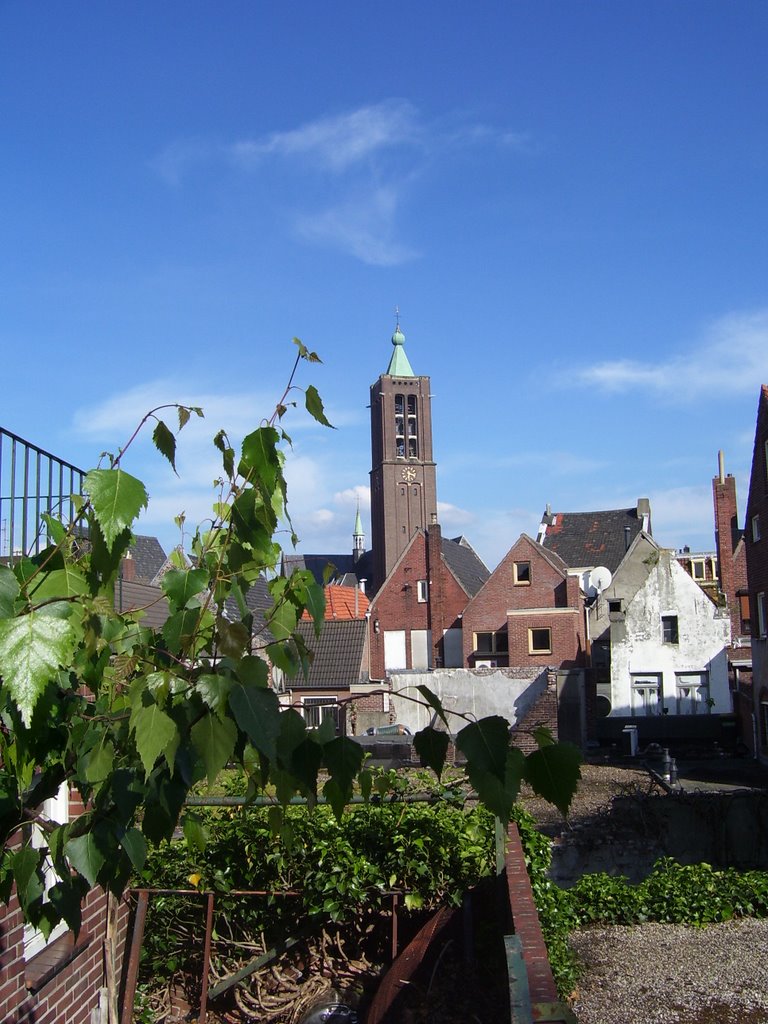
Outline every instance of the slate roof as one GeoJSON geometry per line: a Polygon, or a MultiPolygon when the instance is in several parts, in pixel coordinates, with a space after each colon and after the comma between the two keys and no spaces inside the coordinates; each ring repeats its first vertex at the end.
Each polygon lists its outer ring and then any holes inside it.
{"type": "Polygon", "coordinates": [[[451,539],[442,538],[442,554],[446,563],[470,597],[474,596],[490,576],[490,572],[464,536],[451,539]]]}
{"type": "Polygon", "coordinates": [[[141,582],[118,579],[115,585],[115,608],[119,612],[133,611],[139,609],[144,609],[144,615],[142,619],[142,625],[155,629],[162,629],[169,615],[168,601],[160,588],[141,582]]]}
{"type": "Polygon", "coordinates": [[[546,524],[546,533],[543,540],[543,546],[561,557],[569,568],[581,568],[605,566],[613,573],[621,562],[630,544],[642,530],[642,517],[638,516],[637,507],[624,509],[576,513],[556,513],[544,515],[542,527],[546,524]]]}
{"type": "Polygon", "coordinates": [[[350,576],[359,581],[363,579],[367,580],[370,586],[372,579],[372,552],[366,550],[356,563],[352,553],[344,554],[331,554],[283,555],[282,564],[282,575],[288,576],[296,569],[311,571],[316,581],[321,584],[343,581],[348,586],[350,576]],[[324,572],[329,565],[333,568],[328,580],[324,580],[324,572]]]}
{"type": "Polygon", "coordinates": [[[314,659],[310,667],[308,679],[300,675],[285,683],[292,689],[312,688],[317,689],[347,689],[367,678],[367,667],[363,665],[367,626],[367,622],[365,618],[353,620],[329,620],[325,622],[319,637],[315,635],[313,623],[300,621],[297,627],[307,646],[314,654],[314,659]]]}
{"type": "Polygon", "coordinates": [[[148,583],[153,580],[168,558],[158,539],[152,536],[135,535],[129,549],[130,554],[135,564],[135,581],[148,583]]]}

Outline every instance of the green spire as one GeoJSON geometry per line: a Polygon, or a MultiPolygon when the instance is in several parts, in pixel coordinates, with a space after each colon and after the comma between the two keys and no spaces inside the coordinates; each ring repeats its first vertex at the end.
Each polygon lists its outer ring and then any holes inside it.
{"type": "Polygon", "coordinates": [[[403,377],[414,377],[415,375],[412,369],[404,349],[405,336],[400,329],[399,320],[391,340],[394,348],[387,371],[387,375],[403,377]]]}
{"type": "Polygon", "coordinates": [[[359,500],[357,506],[356,518],[354,527],[353,536],[363,536],[363,531],[359,507],[359,500]]]}

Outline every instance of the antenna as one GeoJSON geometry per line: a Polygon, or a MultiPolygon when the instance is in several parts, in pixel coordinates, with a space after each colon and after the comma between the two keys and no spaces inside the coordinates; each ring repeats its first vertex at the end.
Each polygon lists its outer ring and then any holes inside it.
{"type": "Polygon", "coordinates": [[[584,591],[590,596],[599,595],[612,583],[612,575],[609,569],[603,566],[597,566],[590,571],[587,575],[587,585],[584,591]]]}

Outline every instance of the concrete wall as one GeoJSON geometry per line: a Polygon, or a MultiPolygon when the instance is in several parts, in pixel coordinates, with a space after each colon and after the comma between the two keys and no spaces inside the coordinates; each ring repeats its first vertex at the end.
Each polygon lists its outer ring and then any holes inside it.
{"type": "Polygon", "coordinates": [[[519,722],[547,688],[547,671],[535,671],[528,674],[515,674],[510,670],[479,670],[455,669],[421,673],[399,673],[391,676],[392,695],[391,699],[396,721],[409,727],[414,733],[430,724],[434,713],[431,707],[422,707],[425,701],[416,688],[420,685],[427,686],[438,698],[446,710],[469,714],[479,718],[491,715],[502,715],[513,725],[519,722]],[[419,703],[405,698],[414,697],[419,703]]]}

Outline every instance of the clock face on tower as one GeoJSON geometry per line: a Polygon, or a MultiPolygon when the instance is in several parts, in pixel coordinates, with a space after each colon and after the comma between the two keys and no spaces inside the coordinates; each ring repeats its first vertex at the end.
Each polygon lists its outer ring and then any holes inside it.
{"type": "Polygon", "coordinates": [[[417,470],[413,467],[406,467],[402,469],[401,476],[403,481],[410,482],[414,481],[417,475],[417,470]]]}

